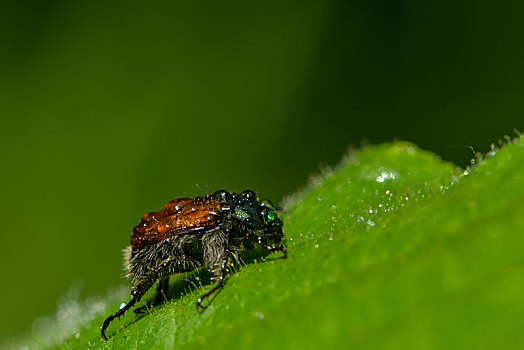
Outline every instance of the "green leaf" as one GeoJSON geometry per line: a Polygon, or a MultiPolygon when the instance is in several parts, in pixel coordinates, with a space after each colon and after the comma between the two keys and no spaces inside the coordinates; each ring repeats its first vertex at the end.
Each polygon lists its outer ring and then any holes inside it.
{"type": "Polygon", "coordinates": [[[141,317],[128,313],[119,323],[116,319],[108,330],[109,342],[102,341],[98,329],[106,315],[117,310],[117,303],[62,344],[62,348],[92,348],[270,349],[274,348],[289,349],[349,348],[353,345],[369,348],[514,348],[523,344],[524,310],[524,143],[520,137],[466,172],[461,172],[452,164],[440,161],[436,156],[404,142],[374,146],[349,154],[339,167],[312,179],[310,187],[287,200],[284,218],[289,259],[269,257],[263,262],[246,265],[230,275],[224,288],[204,312],[196,312],[195,300],[212,286],[206,285],[154,309],[151,313],[141,317]]]}

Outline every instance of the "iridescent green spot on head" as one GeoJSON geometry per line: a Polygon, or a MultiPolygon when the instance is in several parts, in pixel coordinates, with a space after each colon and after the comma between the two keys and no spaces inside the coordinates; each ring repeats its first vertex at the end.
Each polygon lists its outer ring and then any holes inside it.
{"type": "Polygon", "coordinates": [[[273,222],[271,221],[275,220],[275,213],[272,209],[268,209],[267,214],[267,218],[268,222],[273,222]]]}

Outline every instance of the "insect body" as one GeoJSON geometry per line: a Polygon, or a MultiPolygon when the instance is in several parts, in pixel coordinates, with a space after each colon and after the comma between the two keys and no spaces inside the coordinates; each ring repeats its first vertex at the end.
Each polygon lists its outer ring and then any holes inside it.
{"type": "Polygon", "coordinates": [[[202,266],[210,268],[218,267],[215,271],[218,282],[215,287],[198,299],[197,306],[204,308],[202,301],[223,287],[224,279],[230,258],[238,252],[253,248],[255,244],[261,245],[268,251],[282,251],[286,257],[286,251],[282,243],[284,235],[281,222],[269,201],[258,201],[254,192],[249,190],[239,193],[230,193],[226,191],[218,191],[213,194],[202,197],[176,199],[166,204],[160,211],[145,214],[140,222],[133,230],[131,245],[127,250],[125,261],[125,267],[133,288],[131,292],[132,300],[104,321],[101,331],[102,337],[107,340],[105,332],[111,321],[122,316],[125,312],[135,305],[157,280],[161,289],[167,288],[167,279],[170,274],[192,271],[202,266]]]}

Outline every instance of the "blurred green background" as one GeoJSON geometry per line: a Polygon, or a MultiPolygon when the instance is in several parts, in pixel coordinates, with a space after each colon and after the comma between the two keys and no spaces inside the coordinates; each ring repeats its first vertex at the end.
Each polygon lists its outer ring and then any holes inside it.
{"type": "Polygon", "coordinates": [[[474,150],[487,151],[490,143],[517,128],[524,129],[524,44],[524,4],[516,2],[421,1],[298,1],[174,2],[170,3],[71,1],[0,2],[0,150],[1,289],[0,340],[31,330],[33,319],[56,311],[56,302],[77,280],[84,284],[82,295],[104,295],[109,287],[121,284],[121,249],[128,244],[131,230],[144,212],[158,210],[168,199],[202,194],[222,188],[232,190],[253,189],[277,202],[303,185],[321,163],[336,164],[349,145],[358,145],[364,140],[375,143],[397,139],[409,140],[465,167],[474,150]]]}

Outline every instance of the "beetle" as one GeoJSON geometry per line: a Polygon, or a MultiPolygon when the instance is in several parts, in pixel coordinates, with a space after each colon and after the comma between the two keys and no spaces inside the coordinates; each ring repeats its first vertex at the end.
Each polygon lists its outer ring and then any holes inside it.
{"type": "Polygon", "coordinates": [[[125,249],[124,266],[126,274],[132,285],[131,300],[116,312],[105,319],[101,329],[101,336],[107,341],[106,329],[115,318],[119,318],[136,304],[157,281],[159,291],[167,291],[169,275],[193,271],[204,266],[213,272],[218,281],[214,287],[197,300],[197,308],[207,308],[201,303],[223,287],[230,260],[240,252],[252,249],[256,244],[260,245],[268,252],[283,252],[283,259],[288,256],[282,241],[284,237],[283,224],[270,201],[257,199],[255,192],[248,190],[238,193],[231,193],[221,190],[201,197],[176,199],[169,202],[159,211],[145,214],[138,225],[134,227],[131,239],[131,246],[125,249]]]}

